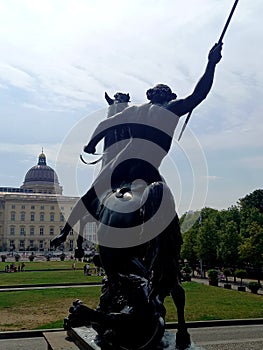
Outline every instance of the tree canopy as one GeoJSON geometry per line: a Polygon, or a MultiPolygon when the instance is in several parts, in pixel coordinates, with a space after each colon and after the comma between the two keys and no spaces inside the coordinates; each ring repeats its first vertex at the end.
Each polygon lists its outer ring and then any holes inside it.
{"type": "Polygon", "coordinates": [[[211,208],[204,208],[201,210],[184,214],[180,219],[184,243],[181,250],[181,255],[182,259],[186,259],[191,265],[198,264],[200,260],[209,268],[217,267],[236,268],[251,267],[259,270],[263,265],[263,190],[259,189],[251,193],[240,199],[237,204],[223,210],[218,210],[211,208]]]}

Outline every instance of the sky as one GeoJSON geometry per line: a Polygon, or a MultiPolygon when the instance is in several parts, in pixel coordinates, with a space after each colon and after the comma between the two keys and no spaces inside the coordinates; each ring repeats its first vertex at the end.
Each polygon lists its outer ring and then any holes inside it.
{"type": "MultiPolygon", "coordinates": [[[[47,164],[56,170],[65,195],[79,196],[85,193],[100,168],[84,165],[79,159],[79,155],[99,121],[106,117],[107,110],[104,92],[112,96],[118,91],[131,93],[131,104],[141,104],[147,102],[145,91],[158,83],[168,84],[180,99],[189,96],[205,69],[209,50],[217,42],[234,1],[230,0],[131,0],[122,1],[108,0],[44,0],[0,0],[0,112],[1,124],[0,157],[1,163],[0,186],[18,187],[22,185],[27,171],[37,163],[42,147],[47,158],[47,164]]],[[[213,87],[209,95],[194,111],[180,143],[177,139],[186,116],[181,118],[175,133],[172,148],[161,166],[161,170],[174,194],[179,215],[188,210],[197,210],[206,206],[224,210],[237,203],[239,199],[263,186],[263,136],[262,115],[263,69],[262,24],[263,0],[240,0],[223,41],[222,59],[217,66],[213,87]]],[[[87,160],[94,160],[94,156],[85,156],[87,160]]]]}

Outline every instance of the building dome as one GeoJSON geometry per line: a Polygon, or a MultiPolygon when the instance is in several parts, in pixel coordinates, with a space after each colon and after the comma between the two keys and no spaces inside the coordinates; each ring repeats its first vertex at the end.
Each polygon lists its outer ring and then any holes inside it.
{"type": "Polygon", "coordinates": [[[55,171],[51,167],[46,164],[46,157],[42,150],[42,152],[39,156],[38,160],[38,164],[29,169],[25,177],[24,182],[21,188],[31,192],[40,193],[53,193],[62,194],[62,188],[59,184],[58,177],[55,171]]]}

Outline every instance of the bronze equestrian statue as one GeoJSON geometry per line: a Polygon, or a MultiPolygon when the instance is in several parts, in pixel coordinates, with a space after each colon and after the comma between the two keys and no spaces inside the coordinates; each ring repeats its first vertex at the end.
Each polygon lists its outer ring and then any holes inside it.
{"type": "Polygon", "coordinates": [[[148,350],[158,349],[164,332],[165,309],[163,303],[165,297],[171,294],[177,308],[178,318],[178,331],[176,337],[176,347],[184,350],[191,344],[184,318],[184,291],[181,285],[179,275],[179,257],[182,241],[178,219],[172,194],[159,171],[160,164],[169,151],[175,129],[180,117],[191,111],[206,98],[212,86],[216,65],[221,59],[222,42],[213,46],[209,53],[207,66],[204,74],[197,84],[192,94],[180,100],[167,85],[159,84],[147,91],[147,97],[150,102],[139,106],[127,107],[120,112],[104,120],[98,125],[84,151],[91,154],[95,154],[97,143],[108,136],[113,135],[109,144],[106,148],[110,154],[90,189],[77,203],[73,209],[63,230],[51,243],[56,247],[65,240],[71,228],[82,218],[88,215],[88,221],[97,221],[100,260],[106,274],[99,305],[96,310],[92,310],[77,300],[72,306],[64,327],[73,327],[77,325],[90,324],[96,329],[102,349],[135,349],[148,350]]]}

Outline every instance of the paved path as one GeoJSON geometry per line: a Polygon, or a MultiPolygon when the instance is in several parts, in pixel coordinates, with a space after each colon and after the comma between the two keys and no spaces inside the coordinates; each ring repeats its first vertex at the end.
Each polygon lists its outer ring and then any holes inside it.
{"type": "Polygon", "coordinates": [[[8,339],[0,340],[0,349],[3,350],[47,350],[47,344],[43,337],[40,338],[38,337],[34,338],[16,339],[8,339]]]}
{"type": "Polygon", "coordinates": [[[263,325],[254,325],[252,326],[239,326],[217,327],[206,328],[192,329],[189,330],[193,341],[197,346],[201,346],[205,349],[210,350],[238,350],[263,350],[263,325]]]}
{"type": "MultiPolygon", "coordinates": [[[[247,326],[243,326],[213,327],[191,328],[189,330],[193,342],[196,347],[200,347],[205,350],[263,350],[263,325],[251,325],[247,326]]],[[[47,345],[44,338],[36,337],[37,338],[15,339],[10,339],[0,340],[0,350],[47,350],[47,345]]]]}
{"type": "Polygon", "coordinates": [[[86,287],[84,288],[90,287],[99,286],[103,285],[100,283],[90,283],[85,284],[81,284],[63,285],[64,284],[58,285],[44,285],[32,286],[32,285],[17,287],[19,286],[13,287],[15,286],[10,286],[2,288],[0,286],[0,292],[20,291],[27,290],[49,289],[53,289],[70,288],[79,288],[86,287]]]}

